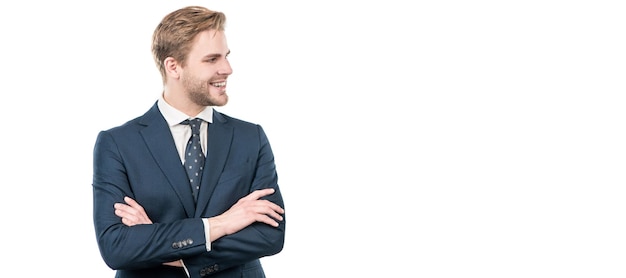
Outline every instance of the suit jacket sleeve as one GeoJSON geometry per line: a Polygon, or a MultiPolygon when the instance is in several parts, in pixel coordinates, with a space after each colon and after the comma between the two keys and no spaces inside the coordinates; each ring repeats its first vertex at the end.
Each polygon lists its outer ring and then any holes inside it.
{"type": "MultiPolygon", "coordinates": [[[[114,203],[124,203],[123,198],[127,196],[135,198],[133,190],[138,190],[130,184],[140,183],[143,177],[132,177],[127,174],[131,163],[125,163],[129,160],[135,164],[140,164],[142,161],[131,161],[135,158],[128,155],[124,148],[135,148],[132,143],[122,146],[116,143],[117,136],[113,136],[110,131],[102,131],[98,135],[94,149],[93,174],[93,217],[98,246],[105,262],[111,269],[140,269],[160,266],[164,262],[174,261],[181,258],[206,253],[204,229],[201,219],[180,217],[178,220],[147,225],[136,225],[131,227],[124,225],[119,217],[114,214],[114,203]]],[[[145,182],[152,183],[150,179],[145,182]]]]}

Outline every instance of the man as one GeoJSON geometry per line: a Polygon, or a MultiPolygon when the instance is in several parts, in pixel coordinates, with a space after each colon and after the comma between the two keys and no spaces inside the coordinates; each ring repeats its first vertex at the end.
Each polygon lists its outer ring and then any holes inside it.
{"type": "Polygon", "coordinates": [[[152,48],[154,57],[163,79],[163,93],[153,106],[143,115],[117,127],[99,133],[94,148],[94,168],[93,185],[94,223],[99,249],[106,264],[117,271],[116,277],[265,277],[259,258],[279,253],[283,248],[285,232],[284,205],[278,186],[274,158],[269,142],[261,126],[235,119],[213,109],[228,103],[227,80],[232,71],[227,58],[229,51],[224,33],[225,14],[201,7],[192,6],[177,10],[164,17],[154,32],[152,48]],[[192,170],[188,177],[187,169],[192,170]]]}

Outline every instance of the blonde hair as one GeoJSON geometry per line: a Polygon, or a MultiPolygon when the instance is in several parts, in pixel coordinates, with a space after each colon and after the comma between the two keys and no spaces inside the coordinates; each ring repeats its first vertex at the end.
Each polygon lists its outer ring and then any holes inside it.
{"type": "Polygon", "coordinates": [[[201,6],[188,6],[172,12],[164,17],[154,31],[152,39],[152,51],[153,57],[162,76],[164,85],[166,81],[166,75],[164,65],[164,60],[169,57],[173,58],[177,61],[184,65],[192,43],[197,34],[207,30],[211,30],[224,31],[226,18],[222,12],[213,11],[201,6]]]}

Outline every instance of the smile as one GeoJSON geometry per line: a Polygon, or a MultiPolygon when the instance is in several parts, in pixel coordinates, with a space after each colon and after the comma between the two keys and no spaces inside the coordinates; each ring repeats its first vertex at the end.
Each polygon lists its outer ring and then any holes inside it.
{"type": "Polygon", "coordinates": [[[226,81],[221,81],[223,82],[219,82],[211,83],[212,86],[218,87],[222,87],[226,85],[226,81]]]}

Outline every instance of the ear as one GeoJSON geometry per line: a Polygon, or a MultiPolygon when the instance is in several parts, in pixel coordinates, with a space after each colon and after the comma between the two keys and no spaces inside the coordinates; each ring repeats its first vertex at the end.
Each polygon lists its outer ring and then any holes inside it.
{"type": "Polygon", "coordinates": [[[177,61],[173,58],[172,57],[168,57],[163,61],[166,74],[166,75],[172,78],[177,79],[180,77],[179,69],[179,65],[177,61]]]}

